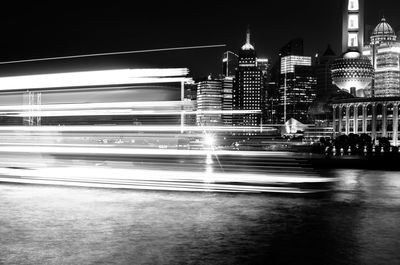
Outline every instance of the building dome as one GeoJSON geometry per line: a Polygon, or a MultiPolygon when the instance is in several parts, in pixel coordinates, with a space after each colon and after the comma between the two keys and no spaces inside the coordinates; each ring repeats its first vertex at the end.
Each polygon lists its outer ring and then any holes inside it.
{"type": "Polygon", "coordinates": [[[383,42],[392,42],[396,41],[397,37],[392,27],[387,23],[385,18],[383,17],[380,22],[375,28],[371,36],[371,44],[379,44],[383,42]]]}
{"type": "Polygon", "coordinates": [[[340,58],[334,61],[331,67],[332,79],[334,83],[341,89],[355,96],[361,97],[365,96],[365,90],[371,82],[374,75],[374,70],[372,65],[370,61],[367,57],[363,56],[357,51],[348,51],[340,58]]]}

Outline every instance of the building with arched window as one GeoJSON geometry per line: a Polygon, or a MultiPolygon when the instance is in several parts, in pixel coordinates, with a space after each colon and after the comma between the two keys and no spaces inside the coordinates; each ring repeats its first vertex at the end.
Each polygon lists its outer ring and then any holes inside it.
{"type": "Polygon", "coordinates": [[[400,97],[391,97],[381,98],[378,97],[374,98],[353,98],[337,100],[332,104],[333,110],[333,127],[336,135],[343,134],[348,134],[352,133],[357,134],[368,134],[374,139],[382,137],[386,137],[391,140],[393,145],[399,145],[400,141],[399,135],[400,123],[399,107],[400,105],[400,97]]]}

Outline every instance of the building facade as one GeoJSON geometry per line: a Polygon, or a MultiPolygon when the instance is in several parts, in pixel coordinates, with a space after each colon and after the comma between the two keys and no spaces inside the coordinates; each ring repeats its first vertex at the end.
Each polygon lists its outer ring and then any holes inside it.
{"type": "MultiPolygon", "coordinates": [[[[260,111],[264,110],[264,96],[263,73],[257,66],[257,61],[256,52],[253,45],[250,42],[250,33],[248,29],[247,33],[246,42],[242,47],[239,53],[239,64],[235,76],[233,96],[233,110],[245,110],[260,111]]],[[[262,115],[254,113],[246,114],[234,115],[233,120],[235,126],[260,126],[262,123],[262,115]]]]}
{"type": "Polygon", "coordinates": [[[235,76],[235,73],[238,66],[238,61],[239,56],[236,54],[230,51],[225,51],[227,52],[224,52],[222,60],[222,75],[225,77],[231,77],[235,76]]]}
{"type": "Polygon", "coordinates": [[[316,97],[316,80],[312,64],[311,57],[303,56],[290,55],[281,58],[281,71],[279,112],[283,114],[281,121],[283,123],[292,118],[304,123],[308,122],[308,110],[312,103],[316,97]]]}
{"type": "Polygon", "coordinates": [[[397,37],[392,27],[387,23],[385,18],[382,18],[381,22],[376,26],[370,37],[370,44],[365,46],[362,53],[369,58],[373,66],[375,72],[374,81],[370,86],[371,96],[382,97],[400,96],[400,65],[399,61],[400,55],[400,43],[396,41],[397,37]]]}
{"type": "Polygon", "coordinates": [[[331,104],[333,112],[333,127],[335,135],[348,134],[368,134],[374,139],[388,137],[393,145],[399,145],[399,118],[400,94],[397,94],[399,90],[399,50],[396,40],[396,35],[386,20],[382,19],[371,35],[370,44],[362,49],[363,56],[357,55],[360,50],[361,39],[363,39],[363,1],[347,0],[348,10],[344,17],[344,28],[343,43],[350,47],[356,39],[351,27],[358,27],[358,49],[348,51],[341,60],[336,60],[332,70],[332,77],[334,81],[341,89],[351,93],[354,96],[335,100],[331,104]],[[357,93],[365,88],[363,93],[357,93]]]}
{"type": "Polygon", "coordinates": [[[197,109],[196,122],[197,126],[221,126],[223,123],[222,117],[223,103],[223,82],[219,80],[212,80],[210,77],[210,80],[204,81],[198,83],[197,94],[197,109]]]}
{"type": "Polygon", "coordinates": [[[399,115],[400,97],[391,97],[381,98],[378,97],[374,98],[356,98],[339,100],[332,104],[333,110],[333,127],[336,135],[343,134],[348,134],[352,133],[357,134],[368,134],[374,139],[382,137],[387,137],[391,140],[393,145],[398,145],[399,143],[400,116],[399,115]]]}
{"type": "Polygon", "coordinates": [[[222,117],[224,126],[232,126],[232,120],[233,116],[232,113],[228,113],[233,110],[233,90],[234,78],[232,77],[224,77],[222,80],[223,94],[222,105],[222,109],[224,112],[222,117]]]}

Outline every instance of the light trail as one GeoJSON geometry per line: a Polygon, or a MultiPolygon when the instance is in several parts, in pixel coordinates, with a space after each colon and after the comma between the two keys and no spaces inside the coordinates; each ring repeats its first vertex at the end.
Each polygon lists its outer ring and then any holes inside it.
{"type": "MultiPolygon", "coordinates": [[[[182,130],[186,132],[243,132],[248,131],[259,132],[261,129],[260,127],[248,127],[216,126],[183,126],[179,125],[173,126],[150,126],[134,125],[130,126],[120,125],[91,125],[87,126],[82,126],[0,126],[0,132],[93,132],[105,132],[109,133],[114,132],[181,132],[182,130]]],[[[263,127],[261,131],[266,131],[270,128],[263,127]]]]}
{"type": "Polygon", "coordinates": [[[27,78],[18,79],[21,77],[6,77],[0,78],[0,91],[18,91],[22,90],[49,89],[51,88],[56,89],[70,87],[87,87],[115,85],[140,84],[175,83],[189,82],[192,78],[180,77],[141,77],[137,78],[125,77],[120,78],[120,77],[107,78],[106,76],[102,76],[97,78],[90,77],[83,79],[75,79],[70,77],[66,80],[56,78],[44,79],[34,77],[33,79],[27,78]]]}
{"type": "Polygon", "coordinates": [[[89,109],[75,110],[71,110],[67,111],[63,110],[47,111],[35,110],[33,107],[32,110],[14,113],[6,112],[0,112],[0,116],[17,117],[57,117],[80,116],[99,116],[122,115],[150,115],[154,116],[163,115],[186,115],[209,114],[221,115],[234,114],[254,114],[261,113],[261,111],[244,110],[234,111],[229,110],[227,111],[180,111],[150,110],[142,110],[120,109],[101,109],[93,110],[89,109]]]}
{"type": "Polygon", "coordinates": [[[100,53],[89,54],[79,55],[63,56],[53,57],[42,58],[30,59],[20,60],[6,61],[0,62],[0,65],[13,64],[20,63],[35,62],[55,60],[70,59],[80,58],[95,57],[103,56],[118,55],[132,54],[143,53],[160,52],[167,51],[186,50],[197,49],[218,48],[228,46],[225,44],[219,44],[215,45],[192,46],[180,47],[172,47],[168,48],[150,49],[143,50],[125,51],[116,52],[100,53]]]}
{"type": "Polygon", "coordinates": [[[0,182],[41,184],[111,188],[137,189],[158,190],[185,191],[235,192],[259,193],[264,192],[287,193],[312,193],[324,191],[324,190],[301,189],[297,187],[279,186],[273,186],[279,183],[293,184],[298,183],[316,183],[337,181],[335,179],[319,178],[283,177],[263,176],[262,178],[256,175],[245,174],[237,178],[238,174],[233,174],[221,173],[217,174],[208,172],[190,172],[172,171],[142,170],[124,170],[108,168],[95,169],[91,168],[68,168],[63,167],[57,168],[18,169],[12,168],[0,168],[0,182]]]}
{"type": "Polygon", "coordinates": [[[59,104],[21,105],[0,106],[0,111],[13,110],[30,110],[34,109],[47,110],[75,110],[107,108],[143,108],[166,107],[180,108],[185,107],[192,107],[194,102],[188,101],[147,101],[145,102],[110,102],[88,103],[64,104],[59,104]]]}
{"type": "Polygon", "coordinates": [[[97,145],[92,147],[82,147],[70,146],[66,147],[52,146],[37,146],[33,145],[19,146],[5,145],[0,147],[0,153],[36,153],[41,154],[45,153],[54,154],[65,154],[72,155],[70,154],[93,155],[115,155],[119,156],[130,155],[142,155],[165,156],[169,155],[174,156],[206,156],[211,153],[212,155],[219,156],[226,155],[224,156],[261,157],[284,157],[293,156],[293,154],[288,152],[258,151],[241,151],[219,150],[192,150],[160,149],[146,148],[116,147],[97,147],[97,145]]]}

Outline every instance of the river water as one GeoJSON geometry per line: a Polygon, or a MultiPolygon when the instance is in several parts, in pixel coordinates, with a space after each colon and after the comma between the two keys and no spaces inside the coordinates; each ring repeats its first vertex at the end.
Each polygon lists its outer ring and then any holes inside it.
{"type": "Polygon", "coordinates": [[[400,173],[394,172],[351,170],[333,170],[330,175],[340,177],[332,191],[321,195],[306,196],[302,195],[240,194],[136,191],[5,184],[0,184],[0,264],[375,264],[400,264],[400,173]]]}

